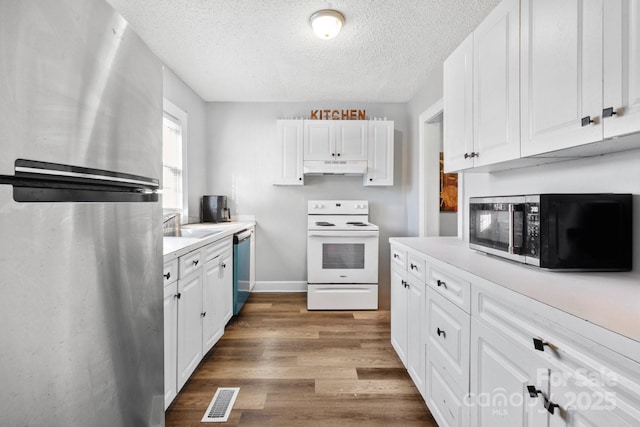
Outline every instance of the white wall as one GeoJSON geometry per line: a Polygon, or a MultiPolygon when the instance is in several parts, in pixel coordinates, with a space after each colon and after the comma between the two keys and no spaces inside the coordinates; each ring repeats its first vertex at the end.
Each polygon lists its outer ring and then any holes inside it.
{"type": "Polygon", "coordinates": [[[256,234],[256,281],[306,282],[306,219],[307,199],[367,199],[370,203],[370,221],[380,226],[379,276],[380,288],[380,307],[389,308],[389,237],[406,235],[407,228],[406,177],[405,161],[413,151],[407,139],[406,104],[373,104],[357,103],[347,104],[322,102],[318,103],[208,103],[206,112],[207,134],[209,141],[206,169],[206,194],[227,195],[232,215],[255,215],[257,223],[256,234]],[[290,116],[308,116],[311,109],[365,109],[369,117],[382,116],[395,121],[395,142],[394,187],[363,187],[361,176],[305,176],[305,186],[273,186],[273,164],[275,157],[276,119],[290,116]]]}
{"type": "Polygon", "coordinates": [[[468,213],[466,209],[469,197],[502,195],[565,192],[588,193],[609,192],[634,194],[633,236],[634,260],[633,264],[634,274],[640,279],[640,204],[640,150],[630,151],[577,160],[568,161],[508,171],[476,174],[470,173],[461,174],[460,179],[464,181],[465,202],[463,208],[464,239],[468,242],[468,213]]]}
{"type": "Polygon", "coordinates": [[[189,218],[189,222],[199,222],[200,210],[200,196],[205,193],[207,179],[205,165],[207,146],[205,107],[205,102],[188,86],[168,68],[164,66],[163,85],[164,97],[181,109],[187,112],[187,183],[189,218]]]}
{"type": "Polygon", "coordinates": [[[409,124],[409,142],[410,152],[407,153],[406,163],[407,183],[407,222],[408,226],[407,231],[408,236],[419,236],[419,145],[419,127],[423,125],[419,120],[419,116],[443,96],[443,73],[442,64],[430,72],[426,83],[416,94],[407,105],[407,112],[409,124]]]}

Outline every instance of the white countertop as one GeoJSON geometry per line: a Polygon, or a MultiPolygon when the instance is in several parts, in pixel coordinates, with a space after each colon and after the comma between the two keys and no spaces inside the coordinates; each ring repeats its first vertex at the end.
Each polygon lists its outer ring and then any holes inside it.
{"type": "Polygon", "coordinates": [[[407,238],[390,238],[390,243],[397,243],[451,265],[469,273],[529,297],[560,310],[634,340],[640,342],[640,274],[633,272],[597,273],[593,272],[585,273],[551,272],[486,255],[469,249],[468,243],[454,237],[407,237],[407,238]]]}
{"type": "Polygon", "coordinates": [[[210,230],[218,233],[202,238],[188,237],[163,237],[163,248],[164,262],[174,259],[194,250],[234,234],[238,232],[255,226],[255,221],[242,221],[240,222],[212,223],[189,224],[180,226],[181,228],[200,229],[210,230]]]}

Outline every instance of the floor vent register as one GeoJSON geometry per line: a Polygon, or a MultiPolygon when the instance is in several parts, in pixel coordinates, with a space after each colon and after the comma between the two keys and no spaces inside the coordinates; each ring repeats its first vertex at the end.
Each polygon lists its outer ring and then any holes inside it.
{"type": "Polygon", "coordinates": [[[224,388],[220,387],[216,392],[201,422],[226,422],[234,404],[240,389],[239,387],[233,388],[224,388]]]}

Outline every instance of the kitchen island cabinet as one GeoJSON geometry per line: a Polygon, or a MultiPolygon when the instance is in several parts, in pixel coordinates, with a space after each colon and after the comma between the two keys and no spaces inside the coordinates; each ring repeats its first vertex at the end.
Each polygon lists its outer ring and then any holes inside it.
{"type": "Polygon", "coordinates": [[[419,254],[425,259],[429,273],[423,317],[427,335],[425,347],[426,379],[425,400],[440,426],[596,426],[606,425],[626,427],[636,425],[640,415],[640,313],[640,290],[637,286],[637,276],[632,273],[552,273],[471,251],[465,242],[451,238],[391,238],[392,254],[401,251],[419,254]],[[443,335],[454,339],[448,343],[439,342],[443,335]],[[601,307],[605,302],[611,306],[610,310],[601,307]]]}

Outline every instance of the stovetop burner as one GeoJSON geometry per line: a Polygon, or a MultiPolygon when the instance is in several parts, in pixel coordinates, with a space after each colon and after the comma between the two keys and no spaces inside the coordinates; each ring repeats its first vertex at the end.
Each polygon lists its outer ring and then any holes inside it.
{"type": "Polygon", "coordinates": [[[320,226],[335,226],[335,224],[329,222],[323,221],[319,221],[315,223],[315,225],[320,226]]]}

